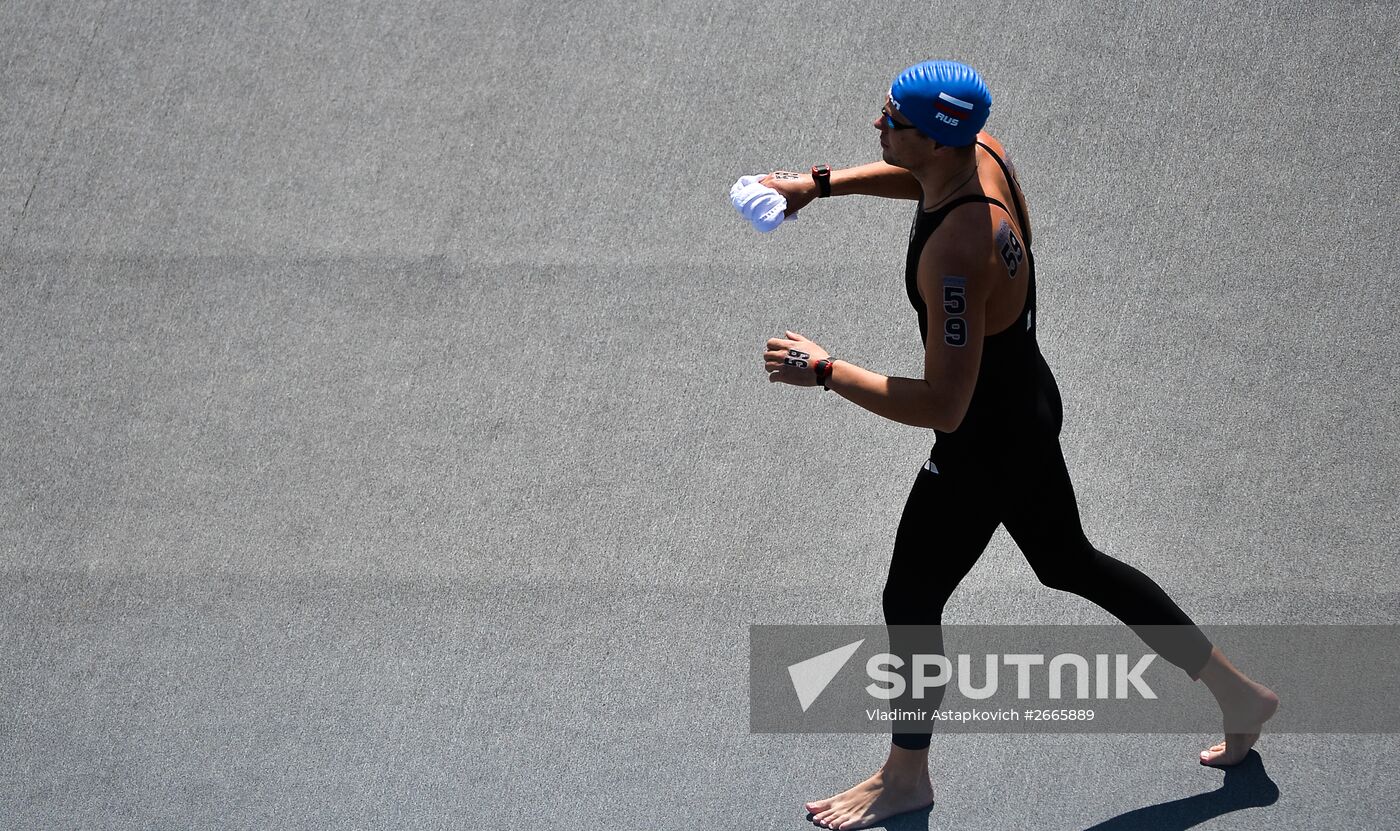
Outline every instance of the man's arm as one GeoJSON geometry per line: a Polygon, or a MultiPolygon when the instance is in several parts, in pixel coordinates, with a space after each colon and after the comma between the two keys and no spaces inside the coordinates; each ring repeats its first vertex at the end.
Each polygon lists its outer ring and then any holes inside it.
{"type": "MultiPolygon", "coordinates": [[[[866,195],[893,199],[916,200],[922,198],[922,190],[916,178],[908,170],[890,165],[882,161],[878,161],[850,168],[832,170],[830,176],[831,196],[866,195]]],[[[760,184],[778,191],[787,201],[786,215],[791,216],[818,198],[818,188],[811,174],[786,171],[777,171],[760,180],[760,184]]]]}
{"type": "Polygon", "coordinates": [[[952,433],[962,423],[976,385],[985,330],[985,307],[991,285],[990,258],[950,250],[958,236],[940,229],[921,254],[918,278],[919,289],[929,313],[923,378],[887,377],[837,359],[827,387],[873,413],[904,424],[952,433]]]}
{"type": "Polygon", "coordinates": [[[911,172],[882,161],[878,161],[855,167],[831,171],[831,196],[856,195],[866,195],[892,199],[919,200],[922,196],[921,186],[911,172]]]}

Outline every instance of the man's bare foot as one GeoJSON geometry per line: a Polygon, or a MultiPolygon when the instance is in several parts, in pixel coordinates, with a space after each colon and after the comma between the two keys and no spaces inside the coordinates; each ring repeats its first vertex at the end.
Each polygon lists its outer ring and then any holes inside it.
{"type": "Polygon", "coordinates": [[[1207,684],[1222,710],[1225,740],[1200,753],[1200,764],[1221,767],[1234,765],[1244,760],[1259,738],[1262,726],[1279,708],[1279,698],[1273,691],[1243,675],[1216,648],[1200,676],[1207,684]]]}
{"type": "Polygon", "coordinates": [[[867,780],[843,792],[826,799],[805,803],[810,819],[816,826],[844,831],[867,828],[895,815],[928,807],[933,803],[933,790],[927,769],[927,750],[912,751],[892,746],[890,759],[867,780]]]}

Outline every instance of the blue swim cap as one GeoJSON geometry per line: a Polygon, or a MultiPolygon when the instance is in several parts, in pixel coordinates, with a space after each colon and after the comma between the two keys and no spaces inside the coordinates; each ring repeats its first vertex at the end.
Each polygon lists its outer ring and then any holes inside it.
{"type": "Polygon", "coordinates": [[[969,66],[953,61],[928,61],[909,67],[899,74],[889,91],[896,110],[922,132],[942,144],[959,147],[972,144],[988,117],[991,106],[991,95],[979,74],[969,66]]]}

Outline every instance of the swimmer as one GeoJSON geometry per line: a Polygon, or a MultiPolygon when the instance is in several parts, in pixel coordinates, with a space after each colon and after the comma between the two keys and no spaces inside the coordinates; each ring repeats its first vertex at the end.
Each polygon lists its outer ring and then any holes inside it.
{"type": "MultiPolygon", "coordinates": [[[[1199,753],[1203,765],[1226,766],[1241,762],[1278,706],[1278,696],[1237,670],[1158,584],[1138,570],[1095,549],[1085,536],[1059,439],[1063,413],[1059,389],[1036,340],[1036,279],[1030,216],[1005,147],[982,128],[991,109],[991,96],[976,70],[952,61],[928,61],[899,73],[872,124],[879,134],[882,160],[842,171],[815,165],[809,173],[776,172],[761,181],[786,197],[789,216],[823,196],[866,195],[917,201],[906,257],[905,283],[917,319],[924,360],[922,378],[888,377],[833,356],[823,347],[794,330],[766,341],[764,359],[770,381],[804,387],[821,386],[886,419],[933,430],[937,441],[914,482],[899,524],[882,601],[886,625],[940,625],[945,603],[980,555],[997,527],[1004,525],[1043,584],[1090,599],[1130,626],[1154,651],[1209,688],[1223,712],[1225,740],[1199,753]]],[[[934,802],[928,771],[929,731],[895,723],[887,760],[867,779],[842,793],[804,805],[814,825],[836,829],[863,828],[934,802]]],[[[894,644],[891,652],[943,653],[942,643],[894,644]]],[[[935,687],[936,698],[919,706],[938,708],[943,687],[935,687]]]]}

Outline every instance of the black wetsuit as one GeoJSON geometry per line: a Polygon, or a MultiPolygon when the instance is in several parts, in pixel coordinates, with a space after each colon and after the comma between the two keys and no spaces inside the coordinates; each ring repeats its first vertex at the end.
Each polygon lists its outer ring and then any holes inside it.
{"type": "MultiPolygon", "coordinates": [[[[1035,335],[1035,268],[1028,235],[1024,241],[1025,259],[1013,279],[1027,279],[1026,301],[1020,315],[1007,329],[985,336],[976,387],[963,421],[953,433],[938,432],[929,462],[919,471],[899,525],[883,602],[886,625],[938,625],[949,596],[975,563],[998,525],[1004,525],[1043,584],[1088,598],[1131,626],[1156,653],[1196,677],[1210,655],[1211,643],[1156,583],[1134,568],[1097,551],[1084,535],[1073,490],[1058,440],[1062,419],[1061,399],[1054,377],[1040,352],[1035,335]]],[[[1004,161],[988,146],[978,142],[1000,165],[1016,204],[1014,212],[997,200],[983,195],[964,196],[936,211],[925,212],[921,201],[911,230],[906,271],[907,291],[918,315],[921,344],[927,341],[928,312],[917,286],[917,264],[925,243],[950,212],[967,203],[990,203],[1002,208],[1026,229],[1025,213],[1004,161]]],[[[942,635],[935,630],[931,642],[905,643],[891,639],[891,652],[943,653],[942,635]]],[[[895,724],[893,741],[904,748],[928,747],[929,732],[900,732],[911,725],[895,724]]],[[[937,709],[943,687],[933,687],[933,698],[893,704],[937,709]]]]}

